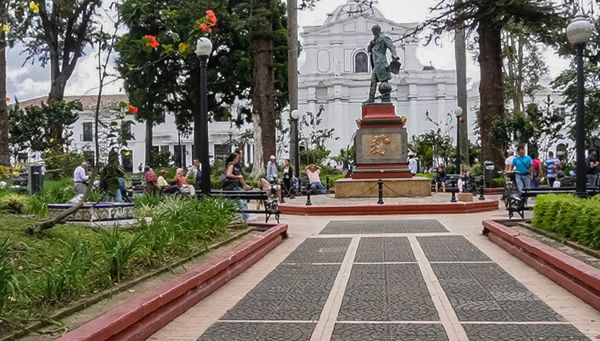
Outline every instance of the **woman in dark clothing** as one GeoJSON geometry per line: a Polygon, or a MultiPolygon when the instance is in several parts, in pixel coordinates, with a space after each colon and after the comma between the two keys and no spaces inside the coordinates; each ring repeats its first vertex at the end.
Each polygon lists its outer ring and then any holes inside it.
{"type": "Polygon", "coordinates": [[[293,168],[290,164],[290,160],[286,159],[284,162],[283,175],[283,188],[285,192],[287,197],[292,198],[294,198],[292,187],[293,172],[293,168]]]}
{"type": "Polygon", "coordinates": [[[436,192],[438,191],[439,187],[441,187],[443,192],[447,191],[446,190],[446,171],[445,167],[441,164],[437,167],[436,172],[436,192]]]}

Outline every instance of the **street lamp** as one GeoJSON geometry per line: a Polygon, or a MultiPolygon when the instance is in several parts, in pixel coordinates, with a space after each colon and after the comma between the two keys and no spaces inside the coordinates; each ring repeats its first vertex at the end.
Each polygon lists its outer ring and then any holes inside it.
{"type": "Polygon", "coordinates": [[[457,175],[461,173],[460,165],[461,167],[460,143],[460,120],[462,116],[463,112],[462,108],[458,106],[457,106],[453,111],[457,119],[457,131],[456,162],[456,167],[457,175]]]}
{"type": "Polygon", "coordinates": [[[198,39],[195,52],[200,61],[200,87],[199,108],[194,117],[194,132],[195,158],[200,160],[202,169],[201,176],[201,190],[204,195],[210,194],[211,190],[209,152],[208,119],[207,92],[207,64],[208,58],[212,50],[212,44],[210,40],[204,37],[198,39]]]}
{"type": "Polygon", "coordinates": [[[595,27],[588,21],[586,17],[580,14],[575,17],[567,27],[566,31],[569,42],[574,45],[576,49],[577,75],[577,101],[576,124],[576,155],[577,159],[576,176],[576,192],[579,197],[587,197],[586,182],[586,176],[587,168],[585,162],[585,152],[584,91],[583,56],[586,43],[591,37],[595,27]]]}
{"type": "Polygon", "coordinates": [[[294,141],[295,155],[294,165],[295,171],[295,177],[299,179],[300,173],[300,160],[299,137],[299,128],[300,130],[299,120],[301,117],[299,110],[295,109],[291,111],[290,116],[292,122],[295,126],[295,133],[293,137],[294,141]]]}

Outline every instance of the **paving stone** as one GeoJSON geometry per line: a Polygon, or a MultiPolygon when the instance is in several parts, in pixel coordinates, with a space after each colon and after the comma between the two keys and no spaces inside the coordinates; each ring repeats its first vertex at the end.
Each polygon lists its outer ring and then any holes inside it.
{"type": "Polygon", "coordinates": [[[405,237],[399,237],[397,238],[361,238],[359,244],[357,254],[355,258],[355,262],[416,262],[409,240],[405,237]]]}
{"type": "Polygon", "coordinates": [[[536,341],[540,340],[549,341],[579,341],[590,340],[573,326],[569,325],[547,325],[542,324],[528,325],[504,324],[462,324],[470,341],[536,341]]]}
{"type": "Polygon", "coordinates": [[[425,220],[420,220],[414,219],[412,220],[379,220],[357,221],[330,221],[319,234],[362,234],[385,233],[426,233],[449,232],[439,221],[433,219],[425,220]]]}
{"type": "Polygon", "coordinates": [[[442,324],[354,324],[336,323],[331,340],[334,341],[396,341],[400,340],[421,341],[443,341],[448,340],[442,324]]]}
{"type": "Polygon", "coordinates": [[[475,264],[477,263],[465,264],[454,263],[444,264],[431,264],[434,271],[460,321],[484,321],[529,322],[564,321],[564,319],[497,265],[492,263],[475,264]],[[501,283],[494,285],[487,284],[495,282],[501,283]]]}
{"type": "Polygon", "coordinates": [[[339,270],[339,265],[284,264],[280,265],[272,272],[221,318],[225,320],[292,320],[309,321],[318,320],[333,284],[339,270]]]}
{"type": "Polygon", "coordinates": [[[349,238],[313,238],[311,239],[307,239],[301,244],[285,259],[283,263],[341,263],[348,249],[351,239],[349,238]]]}
{"type": "Polygon", "coordinates": [[[338,321],[438,321],[439,318],[417,264],[355,264],[350,275],[338,317],[338,321]]]}
{"type": "Polygon", "coordinates": [[[417,237],[418,240],[429,261],[433,262],[436,261],[489,261],[489,258],[466,239],[462,236],[436,236],[432,237],[417,237]]]}
{"type": "Polygon", "coordinates": [[[295,341],[309,341],[315,327],[315,323],[245,323],[217,322],[210,327],[203,335],[198,338],[198,341],[295,341]]]}

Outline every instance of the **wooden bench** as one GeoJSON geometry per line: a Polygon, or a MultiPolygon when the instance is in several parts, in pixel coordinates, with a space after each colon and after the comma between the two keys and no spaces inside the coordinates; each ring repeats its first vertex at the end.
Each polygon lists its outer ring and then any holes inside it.
{"type": "Polygon", "coordinates": [[[216,190],[212,190],[210,196],[217,197],[222,197],[231,200],[256,200],[260,202],[263,209],[259,210],[245,209],[240,211],[244,213],[261,213],[265,214],[265,223],[267,223],[271,216],[274,216],[278,224],[280,220],[280,213],[278,200],[272,198],[267,191],[236,191],[216,190]]]}
{"type": "MultiPolygon", "coordinates": [[[[533,188],[524,189],[521,196],[515,195],[509,198],[509,203],[507,208],[510,220],[516,212],[524,220],[524,212],[532,210],[533,206],[527,206],[527,198],[534,198],[539,195],[548,194],[576,194],[576,187],[562,187],[558,188],[544,187],[540,188],[533,188]]],[[[598,187],[588,187],[587,192],[588,196],[593,196],[599,193],[598,187]]]]}

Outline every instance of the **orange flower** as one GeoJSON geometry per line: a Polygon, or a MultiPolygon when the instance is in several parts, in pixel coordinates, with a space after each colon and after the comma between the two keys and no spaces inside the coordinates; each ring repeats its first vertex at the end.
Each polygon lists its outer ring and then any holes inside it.
{"type": "Polygon", "coordinates": [[[204,23],[200,23],[199,27],[201,31],[205,32],[206,33],[210,33],[212,32],[212,28],[208,25],[204,23]]]}
{"type": "Polygon", "coordinates": [[[139,111],[139,108],[137,106],[133,105],[129,104],[131,105],[128,105],[128,112],[132,114],[137,115],[139,111]]]}
{"type": "Polygon", "coordinates": [[[213,10],[207,10],[206,13],[206,20],[211,27],[216,25],[217,23],[217,18],[213,10]]]}
{"type": "Polygon", "coordinates": [[[155,36],[151,35],[145,35],[144,39],[146,40],[146,46],[153,47],[151,48],[156,48],[160,46],[160,44],[155,36]]]}

